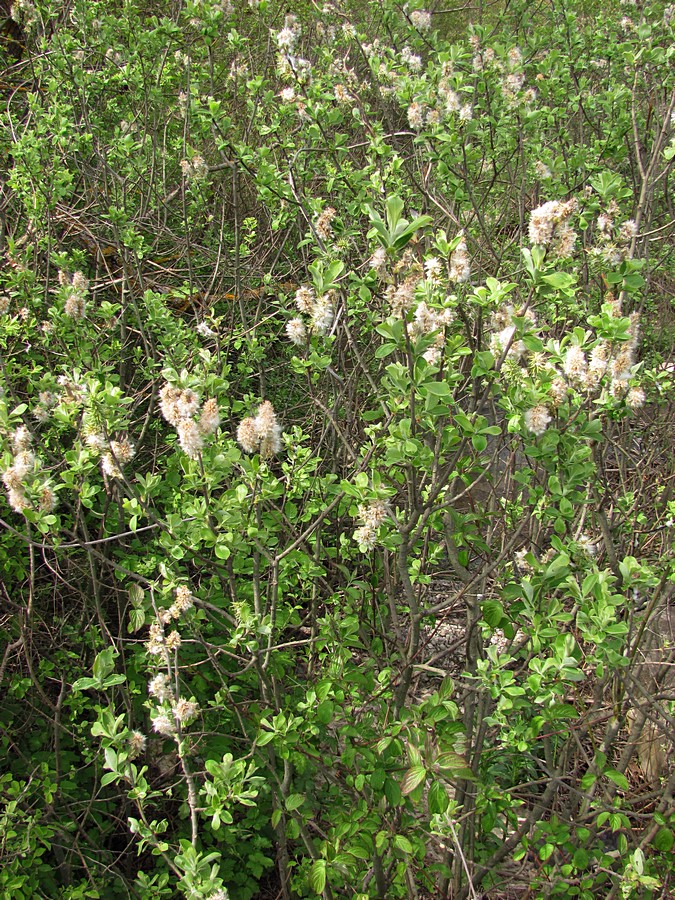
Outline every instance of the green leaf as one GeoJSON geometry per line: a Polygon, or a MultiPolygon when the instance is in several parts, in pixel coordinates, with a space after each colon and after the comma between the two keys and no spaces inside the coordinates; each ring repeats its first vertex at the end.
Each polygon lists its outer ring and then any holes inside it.
{"type": "Polygon", "coordinates": [[[525,334],[522,339],[525,346],[530,352],[539,352],[543,350],[544,344],[542,340],[536,336],[531,334],[525,334]]]}
{"type": "Polygon", "coordinates": [[[545,861],[549,859],[553,853],[555,849],[554,845],[550,843],[545,843],[542,847],[539,852],[540,860],[545,861]]]}
{"type": "Polygon", "coordinates": [[[566,574],[568,570],[570,561],[569,556],[565,553],[559,553],[551,562],[547,567],[545,574],[545,578],[550,579],[566,574]]]}
{"type": "Polygon", "coordinates": [[[489,351],[478,351],[474,357],[474,363],[471,371],[472,377],[476,378],[487,374],[494,366],[495,360],[493,354],[489,351]]]}
{"type": "Polygon", "coordinates": [[[437,781],[433,781],[429,790],[427,800],[430,815],[441,814],[447,810],[449,803],[449,799],[446,791],[443,785],[437,781]]]}
{"type": "Polygon", "coordinates": [[[668,828],[661,828],[656,834],[653,840],[653,844],[656,848],[658,850],[663,853],[667,853],[671,851],[675,842],[675,838],[672,830],[668,828]]]}
{"type": "Polygon", "coordinates": [[[465,414],[458,412],[454,414],[454,420],[457,425],[461,428],[463,432],[470,434],[474,433],[475,429],[472,422],[465,414]]]}
{"type": "Polygon", "coordinates": [[[530,249],[522,247],[521,252],[524,262],[525,269],[533,280],[536,280],[537,274],[536,267],[530,249]]]}
{"type": "Polygon", "coordinates": [[[642,850],[638,847],[633,854],[633,864],[636,872],[638,876],[642,876],[644,872],[644,854],[642,850]]]}
{"type": "Polygon", "coordinates": [[[375,330],[378,334],[387,339],[396,339],[398,336],[398,330],[397,328],[398,320],[388,320],[381,323],[375,327],[375,330]]]}
{"type": "Polygon", "coordinates": [[[221,543],[216,543],[214,550],[215,555],[218,559],[227,560],[230,556],[230,550],[225,544],[221,543]]]}
{"type": "Polygon", "coordinates": [[[287,799],[285,804],[287,811],[291,812],[297,809],[302,806],[305,800],[305,794],[291,794],[287,799]]]}
{"type": "Polygon", "coordinates": [[[141,608],[131,608],[129,616],[129,621],[128,630],[130,633],[134,633],[144,627],[145,623],[145,611],[141,608]]]}
{"type": "Polygon", "coordinates": [[[451,397],[451,390],[449,385],[445,382],[430,381],[425,383],[423,386],[424,391],[429,395],[431,395],[440,399],[445,399],[449,400],[451,397]]]}
{"type": "Polygon", "coordinates": [[[450,676],[446,676],[443,680],[440,686],[438,691],[440,700],[444,700],[452,696],[455,688],[454,680],[450,676]]]}
{"type": "Polygon", "coordinates": [[[370,777],[370,784],[373,789],[378,791],[381,790],[385,782],[386,774],[384,769],[380,768],[376,768],[370,777]]]}
{"type": "Polygon", "coordinates": [[[93,687],[97,687],[101,683],[96,679],[88,677],[84,677],[75,681],[72,687],[72,691],[81,691],[89,689],[93,687]]]}
{"type": "Polygon", "coordinates": [[[385,736],[379,740],[376,746],[376,752],[380,755],[391,745],[393,738],[389,736],[385,736]]]}
{"type": "Polygon", "coordinates": [[[126,680],[126,676],[122,674],[112,675],[106,678],[102,683],[101,688],[104,690],[112,686],[124,683],[126,680]]]}
{"type": "Polygon", "coordinates": [[[393,343],[385,343],[378,347],[375,352],[375,358],[380,359],[385,358],[393,353],[397,350],[397,345],[393,343]]]}
{"type": "Polygon", "coordinates": [[[574,508],[572,504],[566,497],[562,497],[559,502],[559,508],[561,516],[565,518],[572,518],[574,510],[574,508]]]}
{"type": "Polygon", "coordinates": [[[567,273],[560,272],[542,276],[542,281],[557,289],[567,289],[575,283],[576,277],[567,273]]]}
{"type": "Polygon", "coordinates": [[[600,419],[594,419],[585,423],[578,434],[588,437],[597,437],[601,435],[602,431],[602,423],[600,419]]]}
{"type": "Polygon", "coordinates": [[[626,275],[623,279],[623,286],[625,290],[630,291],[638,290],[645,285],[645,279],[638,273],[626,275]]]}
{"type": "Polygon", "coordinates": [[[489,626],[493,628],[499,627],[505,616],[502,604],[498,601],[489,600],[483,602],[481,606],[483,617],[489,626]]]}
{"type": "Polygon", "coordinates": [[[404,204],[402,199],[396,195],[393,195],[388,197],[385,203],[387,223],[390,232],[394,231],[400,220],[404,208],[404,204]]]}
{"type": "Polygon", "coordinates": [[[405,836],[401,835],[395,835],[393,839],[393,844],[395,848],[408,855],[412,854],[413,850],[412,844],[405,836]]]}
{"type": "Polygon", "coordinates": [[[385,782],[384,789],[385,796],[388,802],[392,807],[396,807],[400,805],[402,798],[402,794],[401,789],[396,781],[392,778],[388,777],[385,782]]]}
{"type": "Polygon", "coordinates": [[[424,766],[420,765],[414,765],[406,773],[401,784],[401,793],[405,796],[415,790],[426,778],[426,770],[424,766]]]}
{"type": "Polygon", "coordinates": [[[487,445],[487,438],[482,434],[474,434],[471,439],[473,447],[477,452],[481,453],[486,449],[487,445]]]}
{"type": "Polygon", "coordinates": [[[474,776],[465,759],[459,754],[454,751],[447,751],[440,754],[436,760],[436,764],[439,769],[450,771],[454,776],[463,778],[469,780],[473,780],[474,776]]]}
{"type": "Polygon", "coordinates": [[[620,189],[622,184],[622,180],[620,176],[609,171],[605,171],[590,179],[590,184],[600,195],[604,201],[607,201],[617,194],[620,189]]]}
{"type": "Polygon", "coordinates": [[[414,232],[429,225],[433,222],[433,218],[427,215],[423,215],[414,219],[410,224],[409,227],[414,232]]]}
{"type": "Polygon", "coordinates": [[[588,865],[590,858],[589,854],[586,850],[582,848],[578,848],[575,852],[573,858],[573,863],[577,869],[585,869],[588,865]]]}
{"type": "Polygon", "coordinates": [[[105,763],[106,768],[116,771],[118,766],[118,755],[116,751],[111,747],[105,747],[104,751],[105,763]]]}
{"type": "Polygon", "coordinates": [[[317,708],[317,720],[320,724],[327,725],[332,721],[334,712],[334,703],[330,700],[324,700],[317,708]]]}
{"type": "Polygon", "coordinates": [[[120,776],[117,772],[113,771],[114,772],[109,772],[103,775],[101,779],[101,786],[105,786],[118,780],[119,780],[120,776]]]}
{"type": "Polygon", "coordinates": [[[308,879],[309,885],[314,892],[318,894],[322,894],[326,886],[326,859],[318,859],[313,862],[309,872],[308,879]]]}
{"type": "Polygon", "coordinates": [[[335,282],[344,269],[344,263],[340,260],[334,260],[329,265],[324,276],[324,286],[329,286],[335,283],[335,282]]]}
{"type": "Polygon", "coordinates": [[[352,844],[349,851],[352,855],[358,859],[366,860],[370,859],[372,853],[371,849],[361,845],[357,844],[352,844]]]}
{"type": "Polygon", "coordinates": [[[102,680],[114,669],[114,658],[118,655],[112,645],[98,653],[93,664],[93,677],[98,680],[102,680]]]}
{"type": "Polygon", "coordinates": [[[622,790],[627,791],[629,790],[629,784],[625,775],[613,769],[606,769],[603,774],[622,790]]]}

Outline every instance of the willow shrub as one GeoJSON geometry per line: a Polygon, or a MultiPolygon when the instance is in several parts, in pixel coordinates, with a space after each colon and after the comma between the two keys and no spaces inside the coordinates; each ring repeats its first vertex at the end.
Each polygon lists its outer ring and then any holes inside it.
{"type": "Polygon", "coordinates": [[[496,17],[458,23],[444,12],[390,4],[286,8],[274,2],[156,4],[25,1],[14,8],[25,49],[7,44],[2,120],[3,222],[0,436],[2,442],[3,698],[1,706],[2,896],[249,898],[267,884],[285,897],[503,896],[509,882],[525,879],[538,896],[653,896],[672,880],[675,775],[645,758],[644,735],[671,741],[672,692],[647,690],[640,676],[645,616],[658,614],[673,594],[668,400],[673,395],[668,285],[672,285],[673,9],[658,2],[590,13],[588,3],[554,3],[538,12],[519,0],[496,17]]]}

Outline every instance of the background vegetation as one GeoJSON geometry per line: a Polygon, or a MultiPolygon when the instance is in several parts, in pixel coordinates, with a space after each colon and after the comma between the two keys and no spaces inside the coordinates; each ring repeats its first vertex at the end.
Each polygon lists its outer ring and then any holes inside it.
{"type": "Polygon", "coordinates": [[[675,823],[672,485],[674,48],[672,4],[518,0],[448,9],[394,3],[156,2],[22,0],[3,12],[0,266],[0,573],[0,895],[4,898],[281,898],[672,897],[675,823]]]}

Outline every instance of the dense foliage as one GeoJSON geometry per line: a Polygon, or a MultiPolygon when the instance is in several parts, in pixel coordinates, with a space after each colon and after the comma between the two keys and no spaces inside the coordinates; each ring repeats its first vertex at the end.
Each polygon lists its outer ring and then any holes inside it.
{"type": "Polygon", "coordinates": [[[593,5],[585,0],[522,0],[450,11],[382,0],[345,4],[127,0],[18,0],[2,40],[0,280],[0,592],[0,897],[59,898],[446,897],[509,896],[667,897],[675,882],[674,653],[672,438],[674,282],[672,170],[675,153],[674,7],[658,2],[593,5]]]}

